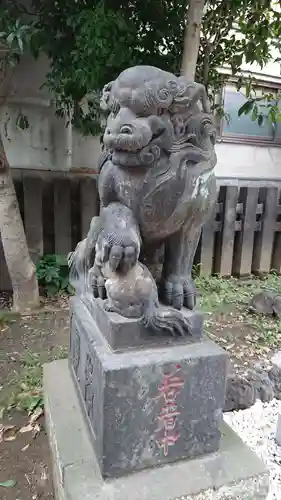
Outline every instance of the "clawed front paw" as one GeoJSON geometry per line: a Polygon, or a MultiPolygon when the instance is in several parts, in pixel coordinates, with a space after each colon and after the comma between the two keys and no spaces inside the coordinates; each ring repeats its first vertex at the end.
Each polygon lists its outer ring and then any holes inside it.
{"type": "Polygon", "coordinates": [[[196,290],[194,282],[190,277],[190,279],[172,276],[166,278],[163,282],[161,286],[161,291],[160,295],[164,303],[175,308],[179,310],[183,307],[185,307],[191,310],[195,307],[196,303],[196,290]]]}
{"type": "Polygon", "coordinates": [[[118,237],[111,237],[112,242],[104,239],[98,243],[99,250],[99,254],[101,257],[101,261],[104,263],[108,262],[110,267],[113,272],[119,270],[122,272],[126,272],[132,267],[136,264],[139,255],[139,251],[135,242],[131,241],[127,244],[123,242],[120,244],[116,243],[116,239],[118,242],[118,237]]]}

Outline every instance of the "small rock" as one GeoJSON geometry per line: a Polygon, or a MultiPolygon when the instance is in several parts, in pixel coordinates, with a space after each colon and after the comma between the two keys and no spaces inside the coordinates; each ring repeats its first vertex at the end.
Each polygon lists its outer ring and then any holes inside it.
{"type": "Polygon", "coordinates": [[[273,384],[275,396],[276,399],[281,399],[281,351],[279,351],[271,358],[271,362],[272,366],[268,373],[270,379],[272,384],[273,384]]]}
{"type": "Polygon", "coordinates": [[[256,391],[256,396],[263,402],[269,402],[273,399],[275,394],[274,389],[275,384],[271,381],[267,372],[259,368],[253,370],[249,370],[247,378],[250,383],[255,387],[256,391]]]}
{"type": "Polygon", "coordinates": [[[275,297],[273,304],[273,310],[275,315],[279,318],[281,318],[281,295],[279,295],[275,297]]]}
{"type": "Polygon", "coordinates": [[[275,397],[275,390],[276,384],[269,376],[267,369],[262,365],[258,365],[253,369],[248,369],[247,372],[230,374],[227,380],[226,395],[226,401],[224,411],[230,411],[250,408],[254,404],[258,398],[264,403],[269,402],[275,397]]]}
{"type": "Polygon", "coordinates": [[[258,293],[253,296],[249,303],[249,311],[255,313],[260,314],[273,315],[274,313],[273,306],[275,299],[276,295],[272,292],[268,291],[263,291],[258,293]]]}
{"type": "Polygon", "coordinates": [[[257,398],[257,392],[255,387],[247,379],[237,374],[227,378],[226,395],[226,399],[225,404],[224,411],[227,412],[234,410],[245,409],[251,407],[255,402],[257,398]]]}
{"type": "Polygon", "coordinates": [[[277,399],[281,399],[281,369],[276,366],[272,366],[268,373],[270,379],[274,388],[274,392],[276,400],[277,399]]]}

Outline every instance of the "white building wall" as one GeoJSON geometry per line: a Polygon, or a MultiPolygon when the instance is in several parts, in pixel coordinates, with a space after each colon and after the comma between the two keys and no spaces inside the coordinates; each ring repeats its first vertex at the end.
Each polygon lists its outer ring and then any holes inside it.
{"type": "Polygon", "coordinates": [[[74,168],[95,168],[100,151],[99,137],[82,137],[79,133],[72,131],[72,143],[70,149],[67,137],[67,131],[63,120],[56,117],[52,107],[49,93],[43,85],[48,68],[47,58],[43,56],[36,61],[29,56],[25,56],[14,72],[9,75],[2,84],[0,90],[0,127],[10,165],[14,168],[21,168],[53,170],[60,170],[69,169],[70,162],[74,168]],[[24,130],[17,126],[17,120],[20,113],[28,118],[29,127],[24,130]]]}
{"type": "MultiPolygon", "coordinates": [[[[67,132],[63,120],[57,119],[51,106],[50,96],[43,86],[48,68],[48,60],[43,56],[36,61],[26,55],[14,73],[9,76],[0,88],[1,105],[0,110],[0,126],[9,162],[12,168],[20,168],[52,170],[68,170],[70,166],[74,169],[95,169],[100,152],[99,137],[83,137],[73,130],[70,152],[67,132]],[[25,130],[21,130],[17,125],[17,120],[19,113],[26,115],[30,126],[25,130]]],[[[229,177],[281,177],[281,150],[277,147],[269,147],[223,143],[218,143],[216,147],[218,159],[216,170],[218,176],[229,177]]],[[[271,63],[263,70],[263,74],[271,75],[280,78],[280,63],[271,63]]],[[[258,67],[246,65],[244,69],[258,70],[258,67]]]]}

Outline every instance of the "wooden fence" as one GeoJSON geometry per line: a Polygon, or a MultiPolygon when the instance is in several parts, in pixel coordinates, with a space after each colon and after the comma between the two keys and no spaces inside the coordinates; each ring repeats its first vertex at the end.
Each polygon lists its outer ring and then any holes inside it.
{"type": "MultiPolygon", "coordinates": [[[[201,274],[208,275],[212,273],[218,273],[223,276],[238,275],[247,275],[253,272],[266,273],[273,269],[281,273],[281,201],[280,196],[281,182],[244,181],[220,180],[218,182],[218,197],[212,220],[204,227],[195,258],[195,264],[199,264],[201,274]]],[[[13,174],[20,207],[24,222],[27,239],[31,255],[35,261],[42,255],[51,253],[66,254],[87,234],[91,219],[98,211],[97,176],[79,175],[55,172],[45,172],[21,170],[14,170],[13,174]]],[[[3,253],[0,247],[0,290],[9,289],[10,283],[4,260],[3,253]]]]}

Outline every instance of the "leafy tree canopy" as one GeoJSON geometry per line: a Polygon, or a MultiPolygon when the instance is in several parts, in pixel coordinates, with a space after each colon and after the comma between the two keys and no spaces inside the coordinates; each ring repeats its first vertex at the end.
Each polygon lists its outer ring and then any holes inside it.
{"type": "Polygon", "coordinates": [[[24,50],[28,48],[30,42],[32,30],[29,22],[25,22],[23,18],[19,17],[18,12],[15,12],[6,5],[2,5],[0,8],[0,48],[1,52],[0,61],[0,66],[1,78],[5,77],[8,69],[18,63],[22,54],[23,54],[24,50]]]}
{"type": "MultiPolygon", "coordinates": [[[[10,1],[10,12],[19,17],[32,34],[29,40],[32,51],[43,51],[48,55],[51,65],[46,83],[56,99],[57,112],[61,114],[71,110],[75,126],[84,133],[95,133],[98,113],[97,96],[103,85],[115,78],[118,73],[130,65],[141,64],[154,65],[166,70],[176,73],[180,72],[185,27],[188,14],[188,2],[181,0],[118,0],[38,0],[32,0],[32,13],[24,11],[19,2],[10,1]],[[91,94],[86,107],[84,96],[91,94]]],[[[207,0],[203,18],[196,79],[204,83],[208,89],[218,89],[228,76],[219,74],[218,67],[229,64],[234,75],[240,69],[243,59],[250,63],[257,62],[262,66],[269,60],[272,41],[278,39],[280,30],[279,13],[270,0],[207,0]]],[[[21,45],[18,41],[18,49],[21,50],[21,45]]],[[[20,39],[16,36],[13,43],[20,39]]],[[[0,42],[4,38],[0,33],[0,42]]]]}

